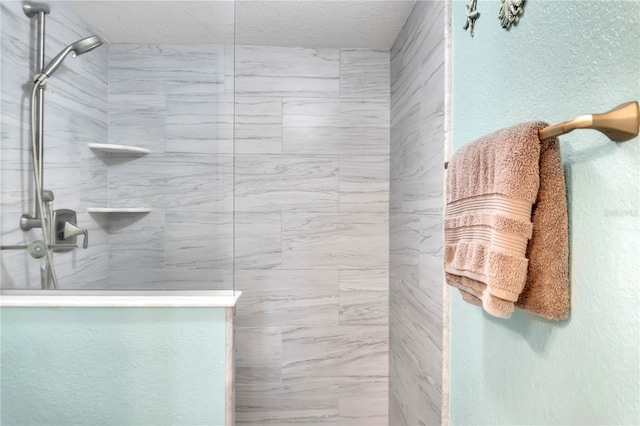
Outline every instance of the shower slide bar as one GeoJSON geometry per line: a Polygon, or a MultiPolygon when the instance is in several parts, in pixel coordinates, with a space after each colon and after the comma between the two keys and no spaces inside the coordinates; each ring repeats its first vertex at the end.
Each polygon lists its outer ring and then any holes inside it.
{"type": "MultiPolygon", "coordinates": [[[[609,138],[613,142],[624,142],[637,136],[640,132],[640,104],[636,101],[631,101],[618,106],[610,111],[599,114],[592,114],[582,115],[572,120],[546,127],[539,131],[539,139],[543,140],[565,134],[577,129],[591,129],[599,131],[609,138]]],[[[447,161],[444,164],[445,170],[449,166],[447,161]]]]}
{"type": "MultiPolygon", "coordinates": [[[[30,248],[31,244],[28,245],[23,244],[19,245],[4,245],[0,246],[0,250],[25,250],[30,248]]],[[[72,244],[49,244],[47,247],[51,249],[68,249],[79,248],[78,245],[72,244]]]]}
{"type": "Polygon", "coordinates": [[[32,83],[30,114],[30,137],[35,189],[35,210],[33,215],[26,213],[21,216],[19,224],[22,231],[28,231],[34,228],[41,228],[42,240],[36,240],[27,245],[11,245],[1,246],[2,250],[27,250],[31,256],[38,259],[43,258],[41,265],[41,284],[43,288],[57,288],[58,284],[52,252],[65,252],[78,248],[75,244],[77,235],[84,235],[83,249],[88,248],[88,230],[77,226],[76,212],[68,209],[53,209],[54,194],[44,189],[44,109],[44,95],[48,80],[63,63],[68,56],[75,57],[86,53],[102,45],[103,41],[96,35],[89,36],[69,45],[61,51],[45,66],[45,18],[50,12],[49,6],[42,3],[27,2],[22,3],[23,11],[27,17],[36,21],[37,68],[32,83]]]}

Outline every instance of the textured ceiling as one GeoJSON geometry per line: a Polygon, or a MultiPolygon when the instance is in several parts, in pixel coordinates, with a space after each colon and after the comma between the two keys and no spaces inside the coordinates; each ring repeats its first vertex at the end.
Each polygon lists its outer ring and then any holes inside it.
{"type": "Polygon", "coordinates": [[[83,0],[66,2],[70,7],[82,19],[97,31],[99,35],[110,43],[132,43],[149,44],[158,43],[189,44],[194,43],[233,44],[234,30],[234,1],[143,1],[83,0]]]}
{"type": "Polygon", "coordinates": [[[386,49],[390,48],[412,9],[416,1],[386,1],[370,0],[358,1],[354,0],[344,1],[266,1],[240,0],[236,3],[236,28],[238,44],[327,46],[344,47],[356,47],[386,49]]]}
{"type": "Polygon", "coordinates": [[[311,46],[344,47],[389,49],[412,9],[416,0],[286,0],[237,0],[191,1],[125,1],[81,0],[67,2],[74,11],[110,43],[169,43],[180,44],[199,43],[232,44],[235,36],[235,43],[247,45],[311,46]]]}

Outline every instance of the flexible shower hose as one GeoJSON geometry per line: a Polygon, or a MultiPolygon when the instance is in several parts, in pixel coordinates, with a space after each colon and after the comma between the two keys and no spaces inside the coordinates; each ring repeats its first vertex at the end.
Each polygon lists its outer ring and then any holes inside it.
{"type": "Polygon", "coordinates": [[[40,163],[37,158],[36,133],[36,124],[35,120],[36,114],[35,108],[36,106],[36,95],[42,83],[38,81],[33,86],[31,101],[31,118],[30,122],[31,132],[31,142],[36,192],[37,206],[41,220],[41,228],[44,242],[46,246],[46,256],[48,265],[48,269],[54,289],[58,289],[58,284],[57,277],[53,261],[52,249],[50,245],[48,232],[49,228],[45,214],[42,190],[40,176],[40,163]]]}

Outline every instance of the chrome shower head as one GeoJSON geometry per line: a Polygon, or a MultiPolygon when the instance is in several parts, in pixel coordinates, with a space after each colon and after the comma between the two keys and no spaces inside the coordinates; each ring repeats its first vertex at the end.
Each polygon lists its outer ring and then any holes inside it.
{"type": "Polygon", "coordinates": [[[94,35],[78,41],[71,46],[73,51],[75,48],[75,54],[80,55],[88,52],[98,47],[103,44],[103,41],[98,37],[94,35]]]}
{"type": "Polygon", "coordinates": [[[42,73],[48,77],[52,75],[62,63],[68,54],[71,53],[75,56],[81,55],[94,49],[103,44],[103,41],[98,37],[94,35],[78,41],[68,46],[63,50],[43,69],[42,73]]]}

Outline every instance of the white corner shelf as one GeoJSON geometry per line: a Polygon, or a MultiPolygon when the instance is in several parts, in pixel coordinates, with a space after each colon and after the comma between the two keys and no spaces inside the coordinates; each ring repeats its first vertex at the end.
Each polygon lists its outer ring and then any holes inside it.
{"type": "Polygon", "coordinates": [[[145,155],[151,153],[150,149],[138,147],[125,145],[109,144],[95,143],[88,143],[88,148],[111,153],[130,154],[145,155]]]}
{"type": "Polygon", "coordinates": [[[88,213],[148,213],[153,210],[150,208],[110,208],[94,207],[90,207],[86,209],[88,213]]]}

